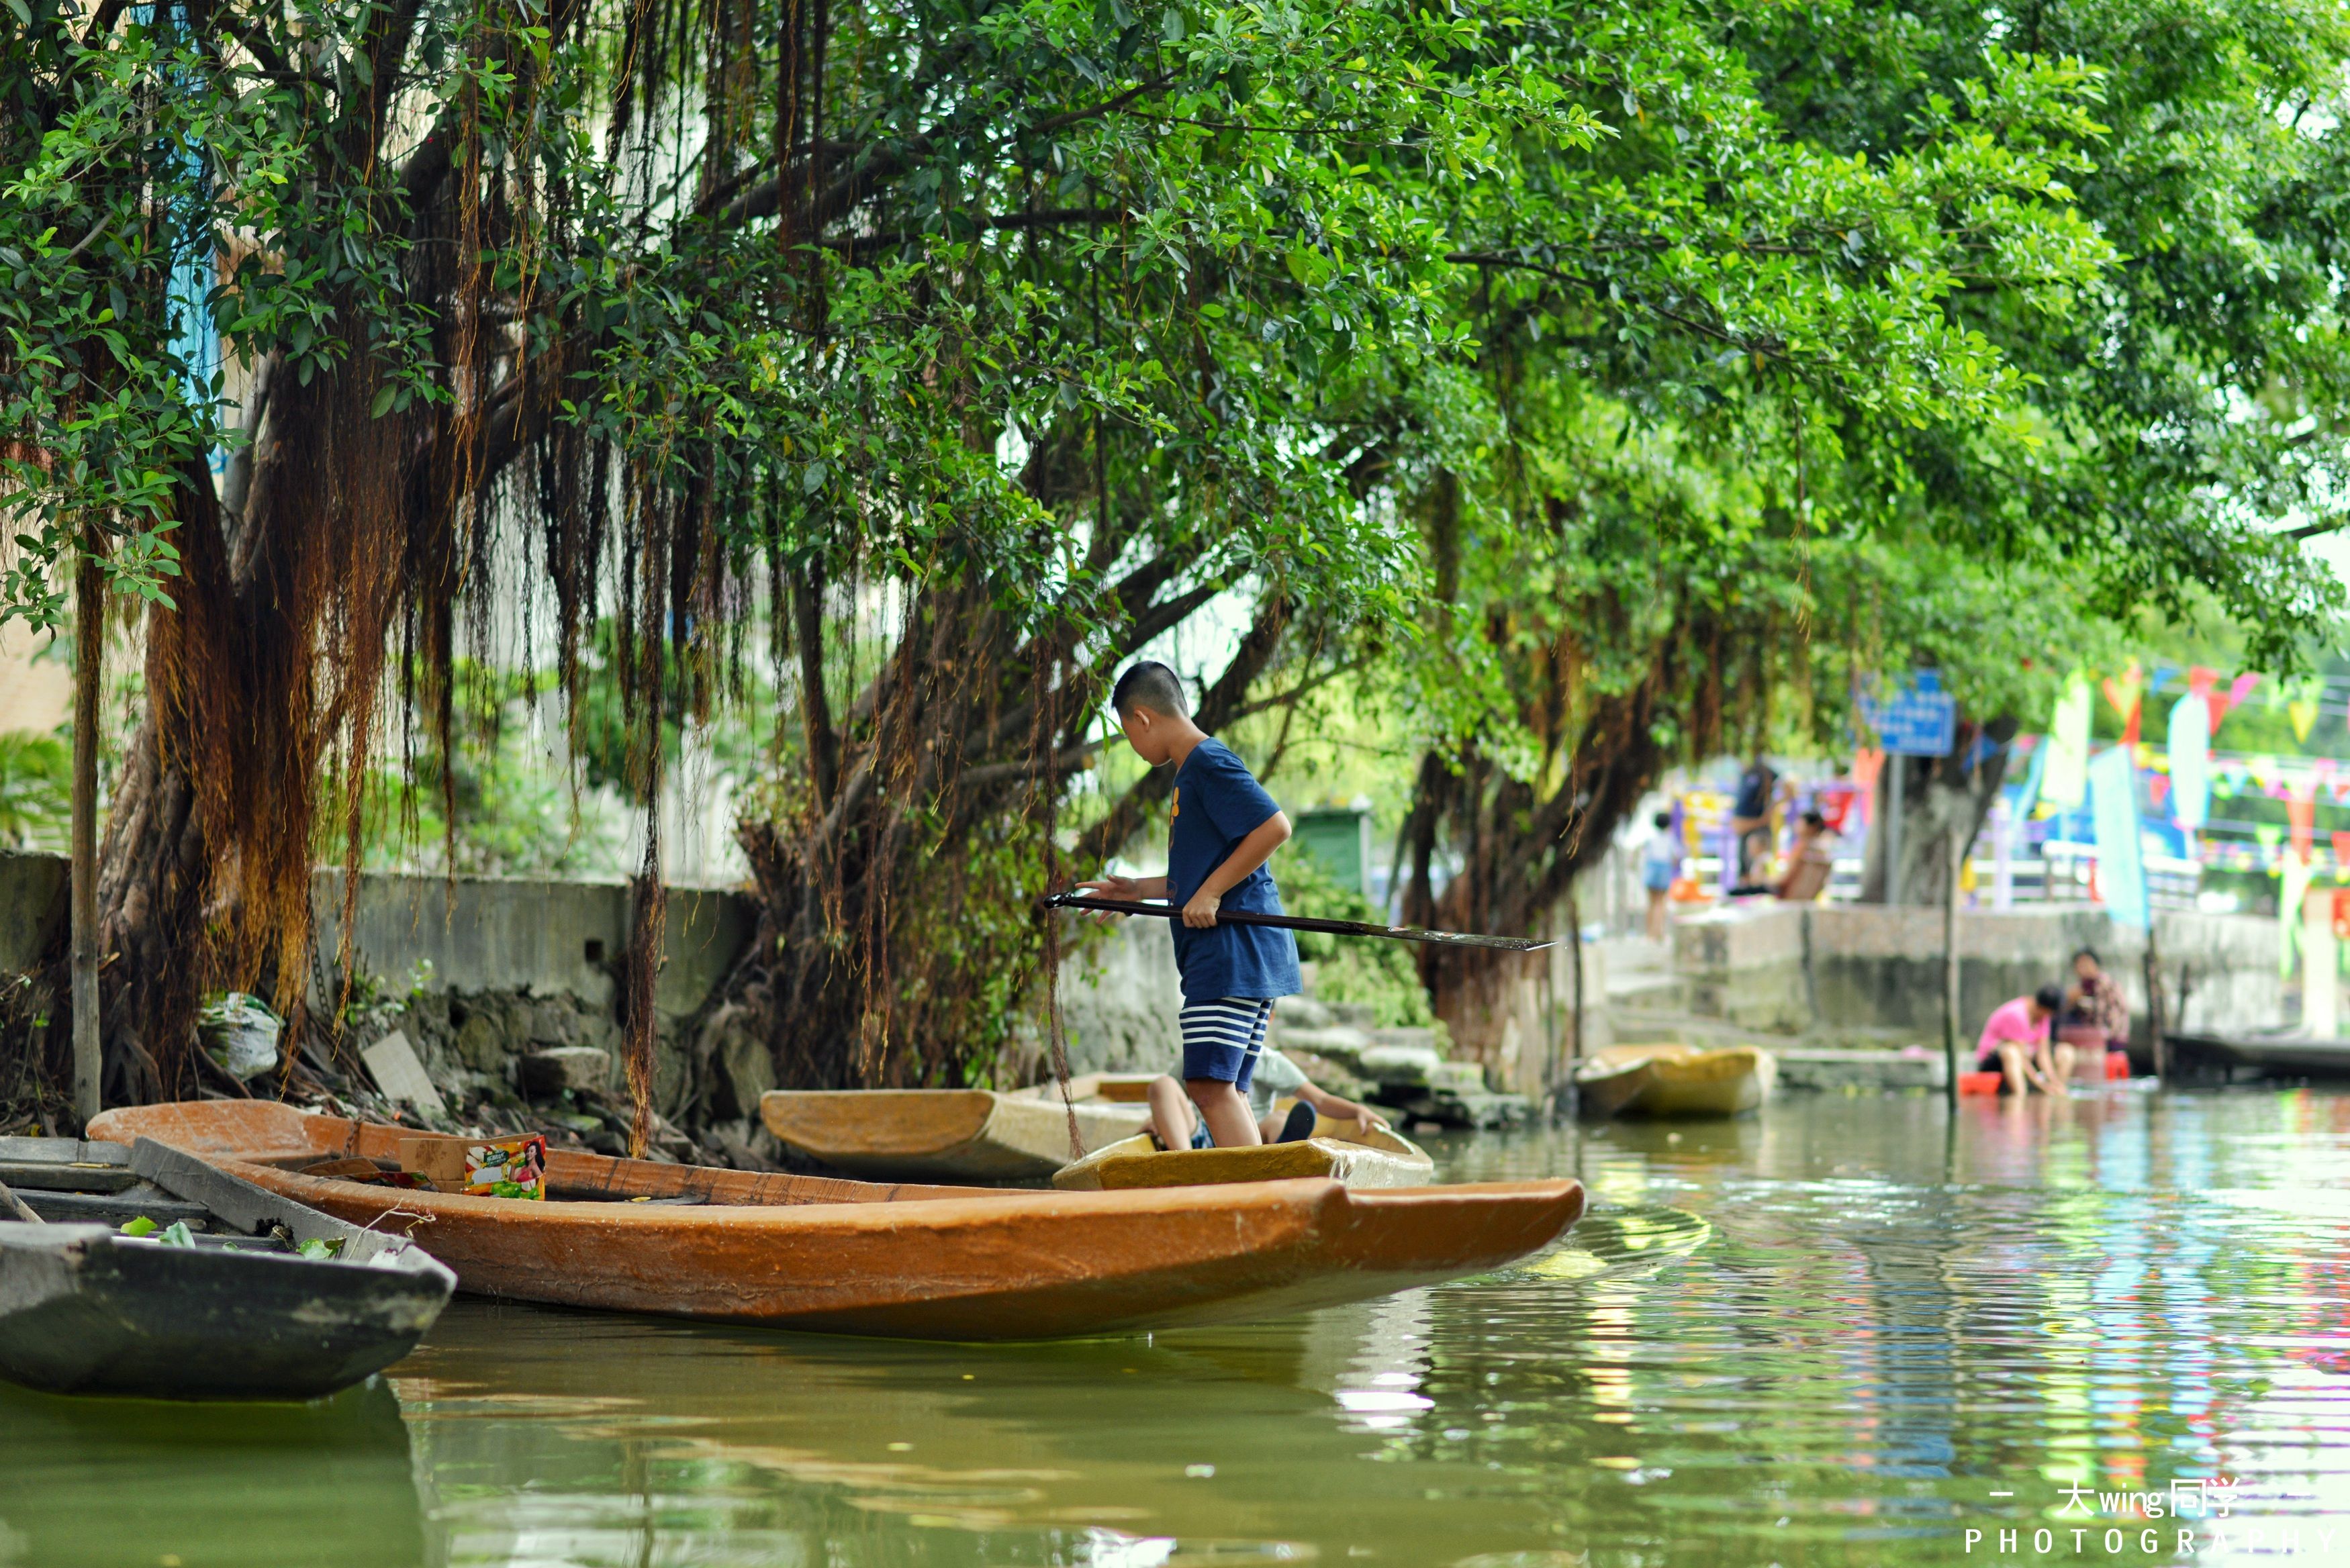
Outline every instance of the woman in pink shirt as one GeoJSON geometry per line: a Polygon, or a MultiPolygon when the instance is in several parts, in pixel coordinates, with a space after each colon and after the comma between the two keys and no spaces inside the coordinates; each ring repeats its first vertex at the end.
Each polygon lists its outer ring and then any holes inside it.
{"type": "Polygon", "coordinates": [[[1992,1012],[1979,1040],[1976,1071],[2002,1073],[2002,1094],[2025,1095],[2029,1085],[2053,1096],[2066,1096],[2073,1065],[2074,1047],[2061,1043],[2051,1044],[2051,1020],[2064,1004],[2064,993],[2056,984],[2043,985],[2033,996],[2015,998],[1992,1012]]]}

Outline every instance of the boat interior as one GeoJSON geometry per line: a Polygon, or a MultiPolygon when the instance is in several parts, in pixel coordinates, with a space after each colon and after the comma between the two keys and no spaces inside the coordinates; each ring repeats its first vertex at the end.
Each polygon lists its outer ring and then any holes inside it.
{"type": "MultiPolygon", "coordinates": [[[[546,1158],[547,1198],[549,1201],[645,1203],[670,1206],[784,1206],[1004,1196],[996,1189],[868,1182],[813,1176],[760,1173],[608,1157],[584,1151],[551,1148],[546,1158]]],[[[217,1128],[190,1146],[201,1153],[305,1175],[400,1188],[431,1188],[432,1170],[444,1168],[450,1153],[483,1140],[304,1114],[280,1106],[271,1116],[256,1106],[240,1116],[242,1138],[217,1128]]]]}

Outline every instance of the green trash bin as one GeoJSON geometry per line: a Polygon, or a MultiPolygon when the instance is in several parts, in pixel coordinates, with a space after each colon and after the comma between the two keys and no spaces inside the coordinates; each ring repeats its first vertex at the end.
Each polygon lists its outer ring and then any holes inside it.
{"type": "Polygon", "coordinates": [[[1294,846],[1314,859],[1319,868],[1337,884],[1367,896],[1371,855],[1371,811],[1367,807],[1347,806],[1306,809],[1295,815],[1294,846]]]}

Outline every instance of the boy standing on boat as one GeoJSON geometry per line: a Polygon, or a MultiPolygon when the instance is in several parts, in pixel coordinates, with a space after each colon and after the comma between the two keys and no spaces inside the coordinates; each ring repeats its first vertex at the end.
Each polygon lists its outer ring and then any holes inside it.
{"type": "Polygon", "coordinates": [[[1278,890],[1265,862],[1292,835],[1290,821],[1235,754],[1192,722],[1179,678],[1165,664],[1142,660],[1121,674],[1111,697],[1123,732],[1147,765],[1174,768],[1167,875],[1158,877],[1106,877],[1079,886],[1113,899],[1167,898],[1182,911],[1172,930],[1182,990],[1183,1087],[1216,1147],[1253,1145],[1263,1141],[1247,1096],[1263,1046],[1274,999],[1302,990],[1295,939],[1284,929],[1219,922],[1219,911],[1282,914],[1278,890]]]}

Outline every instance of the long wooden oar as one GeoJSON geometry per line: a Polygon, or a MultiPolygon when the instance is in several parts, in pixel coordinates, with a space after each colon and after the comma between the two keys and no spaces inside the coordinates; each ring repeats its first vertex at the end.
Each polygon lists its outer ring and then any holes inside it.
{"type": "Polygon", "coordinates": [[[0,1183],[0,1200],[5,1200],[5,1207],[22,1221],[37,1224],[45,1223],[43,1217],[36,1213],[4,1183],[0,1183]]]}
{"type": "MultiPolygon", "coordinates": [[[[1526,952],[1541,950],[1556,945],[1555,940],[1469,934],[1356,921],[1221,909],[1216,917],[1220,922],[1275,928],[1336,935],[1381,938],[1439,945],[1526,952]]],[[[1068,908],[1173,919],[1180,918],[1180,908],[1170,903],[1128,902],[1062,892],[1042,900],[1046,908],[1068,908]]]]}

